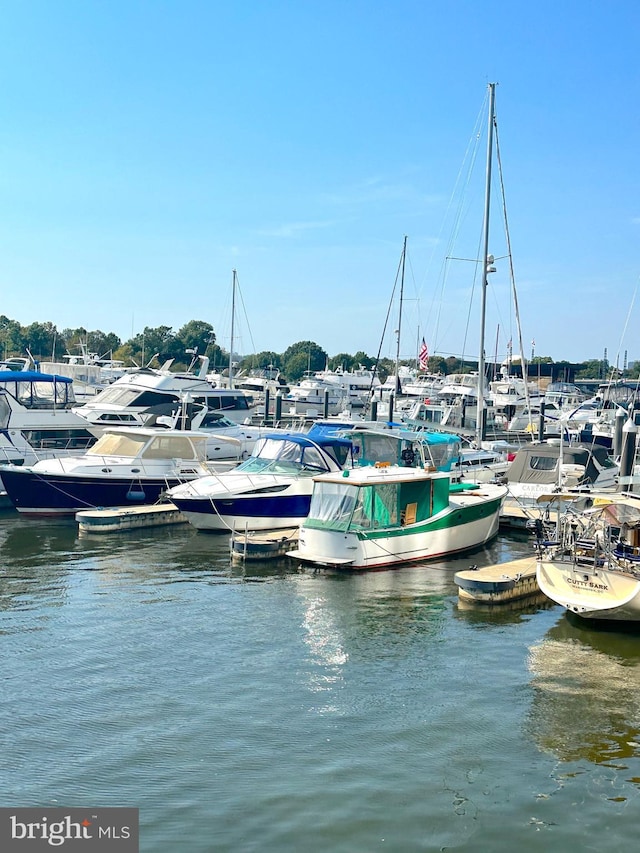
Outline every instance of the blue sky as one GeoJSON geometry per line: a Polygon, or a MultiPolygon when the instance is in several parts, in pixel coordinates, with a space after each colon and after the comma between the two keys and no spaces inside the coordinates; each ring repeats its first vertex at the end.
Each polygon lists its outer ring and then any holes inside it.
{"type": "MultiPolygon", "coordinates": [[[[478,356],[480,312],[476,265],[482,232],[487,84],[496,81],[496,109],[508,223],[525,352],[577,361],[608,355],[612,363],[640,358],[636,291],[640,269],[640,62],[640,5],[637,1],[435,2],[428,0],[227,0],[56,0],[2,0],[0,41],[0,313],[24,323],[52,321],[60,328],[83,326],[128,338],[148,326],[179,327],[193,318],[211,323],[224,347],[229,345],[232,269],[237,269],[241,300],[236,342],[239,352],[283,351],[294,342],[312,339],[329,353],[396,354],[397,306],[382,336],[405,236],[408,241],[400,354],[411,358],[423,334],[432,353],[478,356]]],[[[504,358],[509,338],[518,341],[495,162],[490,250],[498,258],[487,296],[486,351],[504,358]]]]}

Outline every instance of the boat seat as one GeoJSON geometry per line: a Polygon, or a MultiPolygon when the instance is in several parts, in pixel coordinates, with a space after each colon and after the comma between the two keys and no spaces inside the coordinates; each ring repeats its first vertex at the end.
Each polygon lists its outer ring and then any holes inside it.
{"type": "Polygon", "coordinates": [[[417,514],[417,502],[406,504],[405,509],[401,511],[401,525],[413,524],[416,522],[417,514]]]}
{"type": "Polygon", "coordinates": [[[616,557],[620,557],[635,562],[640,562],[640,553],[638,553],[637,549],[624,543],[618,542],[616,544],[613,552],[616,557]]]}

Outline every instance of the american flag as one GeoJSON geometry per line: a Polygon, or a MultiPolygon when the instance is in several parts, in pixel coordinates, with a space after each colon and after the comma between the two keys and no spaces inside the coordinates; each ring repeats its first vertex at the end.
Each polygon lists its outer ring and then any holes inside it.
{"type": "Polygon", "coordinates": [[[421,369],[427,369],[428,363],[428,348],[426,344],[424,337],[419,351],[419,365],[421,369]]]}

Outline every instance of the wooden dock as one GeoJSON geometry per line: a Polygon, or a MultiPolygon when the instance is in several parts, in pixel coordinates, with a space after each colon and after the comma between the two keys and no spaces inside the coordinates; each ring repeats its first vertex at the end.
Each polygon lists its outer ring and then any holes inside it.
{"type": "Polygon", "coordinates": [[[234,532],[231,537],[231,555],[233,560],[242,561],[251,561],[281,558],[298,543],[299,527],[258,531],[234,532]]]}
{"type": "Polygon", "coordinates": [[[147,505],[132,507],[115,507],[106,509],[84,510],[76,513],[75,518],[78,523],[80,532],[87,533],[109,533],[176,524],[187,523],[186,519],[173,503],[164,503],[155,505],[147,505]]]}
{"type": "Polygon", "coordinates": [[[485,604],[499,604],[541,594],[536,579],[536,557],[531,556],[474,570],[472,569],[457,572],[454,577],[458,590],[460,599],[485,604]]]}

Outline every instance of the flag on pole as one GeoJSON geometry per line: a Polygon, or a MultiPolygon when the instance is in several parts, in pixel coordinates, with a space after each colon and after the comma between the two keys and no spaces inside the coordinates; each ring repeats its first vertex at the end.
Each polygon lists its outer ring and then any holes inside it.
{"type": "Polygon", "coordinates": [[[419,365],[420,369],[427,369],[428,363],[428,348],[426,344],[424,337],[419,351],[419,365]]]}

